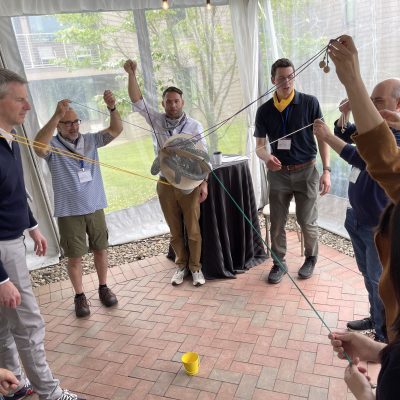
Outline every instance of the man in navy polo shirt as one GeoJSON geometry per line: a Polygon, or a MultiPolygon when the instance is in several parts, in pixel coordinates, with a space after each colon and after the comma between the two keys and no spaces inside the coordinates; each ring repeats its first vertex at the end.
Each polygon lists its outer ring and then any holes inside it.
{"type": "MultiPolygon", "coordinates": [[[[363,276],[369,299],[370,307],[370,316],[359,320],[349,321],[346,326],[351,330],[359,331],[375,329],[375,341],[386,341],[387,337],[384,327],[385,321],[383,304],[379,294],[379,282],[382,271],[382,267],[374,240],[376,228],[383,210],[388,205],[389,201],[384,191],[377,182],[372,179],[366,169],[366,165],[353,144],[351,137],[356,131],[356,126],[348,121],[351,110],[350,104],[347,100],[338,108],[342,113],[341,117],[335,122],[334,136],[323,122],[318,120],[314,124],[314,132],[317,137],[324,141],[348,163],[352,166],[349,181],[348,195],[350,206],[346,211],[345,227],[351,239],[358,268],[363,276]]],[[[371,98],[378,111],[386,110],[400,113],[400,79],[391,78],[383,81],[376,85],[371,94],[371,98]]],[[[398,145],[400,147],[400,130],[392,129],[398,145]]]]}
{"type": "Polygon", "coordinates": [[[305,255],[305,260],[298,272],[299,278],[306,279],[311,278],[317,259],[318,253],[317,198],[319,189],[322,196],[330,191],[329,148],[323,141],[317,141],[323,166],[323,173],[320,178],[315,166],[317,149],[311,126],[315,119],[322,118],[320,107],[317,99],[313,96],[298,92],[294,90],[295,71],[292,62],[287,59],[283,58],[276,61],[271,67],[271,79],[276,88],[273,98],[258,108],[255,122],[256,152],[259,158],[265,162],[268,170],[271,234],[271,248],[273,253],[280,261],[284,269],[280,267],[276,259],[268,276],[268,283],[279,283],[282,279],[287,270],[285,259],[287,243],[285,229],[290,202],[294,196],[296,204],[296,216],[304,235],[305,255]],[[270,151],[266,148],[267,138],[271,145],[270,151]],[[297,130],[293,135],[285,136],[297,130]]]}

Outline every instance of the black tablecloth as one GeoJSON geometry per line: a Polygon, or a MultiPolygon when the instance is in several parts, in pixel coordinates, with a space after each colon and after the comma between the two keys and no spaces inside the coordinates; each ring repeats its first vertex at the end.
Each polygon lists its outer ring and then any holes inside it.
{"type": "MultiPolygon", "coordinates": [[[[264,250],[263,242],[235,205],[233,201],[223,188],[222,184],[240,207],[256,229],[260,233],[259,223],[252,182],[247,160],[226,164],[225,163],[213,170],[209,177],[208,184],[208,199],[201,204],[201,212],[200,223],[202,235],[202,253],[201,260],[203,273],[206,279],[235,278],[235,274],[240,273],[266,260],[267,256],[264,250]]],[[[174,259],[174,253],[171,247],[167,258],[174,259]]]]}
{"type": "Polygon", "coordinates": [[[201,215],[200,222],[202,234],[202,272],[207,279],[226,278],[233,278],[236,274],[244,271],[266,260],[263,242],[257,235],[221,185],[221,182],[260,234],[258,216],[251,176],[247,159],[239,162],[224,164],[213,170],[209,177],[208,192],[208,199],[201,204],[201,215]]]}

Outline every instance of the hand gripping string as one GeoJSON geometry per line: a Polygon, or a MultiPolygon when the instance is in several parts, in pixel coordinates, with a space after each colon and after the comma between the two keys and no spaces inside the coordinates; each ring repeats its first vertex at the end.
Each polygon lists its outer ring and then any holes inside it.
{"type": "MultiPolygon", "coordinates": [[[[163,184],[170,185],[168,182],[160,181],[158,179],[143,175],[135,172],[106,163],[96,160],[68,151],[52,146],[48,145],[44,145],[43,143],[33,140],[31,140],[21,135],[10,133],[8,133],[14,137],[14,141],[20,144],[28,146],[39,149],[45,149],[52,153],[78,160],[82,160],[87,162],[91,164],[102,166],[119,172],[123,172],[132,175],[140,177],[146,179],[162,183],[163,184]]],[[[0,132],[0,137],[5,138],[1,133],[0,132]]]]}

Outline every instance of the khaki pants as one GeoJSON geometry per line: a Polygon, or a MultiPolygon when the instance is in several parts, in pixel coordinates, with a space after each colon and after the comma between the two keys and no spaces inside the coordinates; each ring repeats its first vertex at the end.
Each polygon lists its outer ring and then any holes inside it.
{"type": "Polygon", "coordinates": [[[26,374],[38,395],[40,400],[51,400],[58,399],[62,393],[58,380],[54,379],[46,360],[44,345],[45,328],[36,299],[33,293],[26,261],[23,237],[14,240],[0,241],[0,256],[10,280],[19,290],[21,297],[21,304],[15,309],[0,306],[0,367],[8,369],[13,372],[20,381],[24,384],[24,378],[22,374],[19,359],[21,359],[26,374]]]}
{"type": "Polygon", "coordinates": [[[296,205],[296,217],[304,236],[305,256],[318,256],[318,228],[317,221],[318,215],[317,202],[319,183],[319,176],[314,164],[301,170],[295,171],[284,171],[268,172],[270,211],[270,222],[271,248],[274,254],[281,260],[285,259],[287,247],[285,227],[287,220],[290,201],[294,197],[296,205]]]}
{"type": "Polygon", "coordinates": [[[198,187],[189,194],[185,194],[180,190],[172,186],[157,182],[157,191],[161,207],[166,221],[169,227],[171,235],[171,245],[176,255],[175,263],[182,269],[188,266],[192,272],[200,270],[201,244],[202,242],[199,221],[200,215],[200,207],[199,198],[200,188],[198,187]],[[185,227],[188,239],[189,255],[186,249],[183,231],[183,223],[185,227]]]}

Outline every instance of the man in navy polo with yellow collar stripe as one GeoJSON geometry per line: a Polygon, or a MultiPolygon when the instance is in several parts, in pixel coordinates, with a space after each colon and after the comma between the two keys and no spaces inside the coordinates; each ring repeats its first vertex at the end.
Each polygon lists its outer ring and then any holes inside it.
{"type": "Polygon", "coordinates": [[[317,141],[323,167],[323,172],[320,178],[315,165],[317,152],[317,147],[314,137],[311,124],[322,116],[318,100],[313,96],[295,91],[294,86],[295,70],[293,64],[290,60],[283,58],[276,61],[271,67],[271,79],[276,88],[273,98],[258,108],[255,124],[256,153],[259,158],[264,161],[268,169],[267,177],[269,186],[271,248],[273,253],[280,261],[283,269],[275,259],[267,281],[275,284],[280,282],[287,270],[285,259],[287,245],[285,227],[288,215],[289,205],[294,196],[297,220],[304,234],[305,260],[298,272],[299,279],[310,279],[314,270],[318,254],[317,198],[319,191],[321,196],[329,192],[330,184],[329,147],[322,141],[317,141]],[[267,138],[270,143],[270,150],[266,148],[267,138]],[[298,130],[294,135],[287,135],[298,130]]]}

